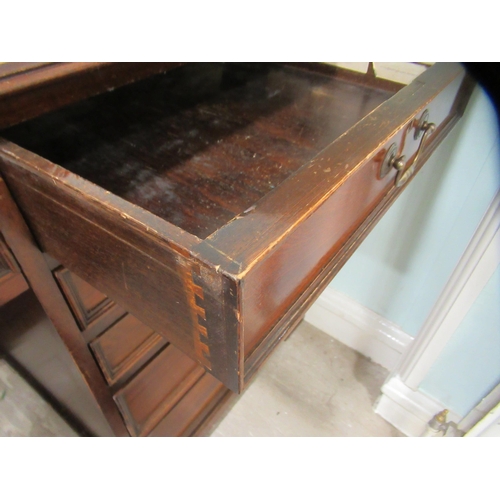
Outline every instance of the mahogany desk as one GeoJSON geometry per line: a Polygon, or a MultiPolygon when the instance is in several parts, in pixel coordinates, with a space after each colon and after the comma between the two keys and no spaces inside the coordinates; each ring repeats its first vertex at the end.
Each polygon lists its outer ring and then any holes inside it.
{"type": "MultiPolygon", "coordinates": [[[[473,85],[458,64],[435,64],[407,86],[323,65],[247,64],[161,64],[67,63],[12,66],[0,80],[0,171],[0,229],[23,274],[48,315],[109,426],[115,435],[190,435],[203,432],[234,393],[241,392],[276,344],[292,331],[312,303],[462,115],[473,85]]],[[[97,434],[105,434],[81,415],[75,415],[97,434]]]]}

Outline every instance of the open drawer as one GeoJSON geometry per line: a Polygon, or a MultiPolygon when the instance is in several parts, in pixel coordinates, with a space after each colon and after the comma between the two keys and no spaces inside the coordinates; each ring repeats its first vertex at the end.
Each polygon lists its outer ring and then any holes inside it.
{"type": "Polygon", "coordinates": [[[472,87],[461,65],[436,64],[405,87],[325,66],[205,64],[189,64],[102,95],[96,96],[2,131],[0,143],[0,171],[42,249],[160,334],[234,391],[239,392],[276,343],[300,320],[307,309],[461,115],[472,87]]]}

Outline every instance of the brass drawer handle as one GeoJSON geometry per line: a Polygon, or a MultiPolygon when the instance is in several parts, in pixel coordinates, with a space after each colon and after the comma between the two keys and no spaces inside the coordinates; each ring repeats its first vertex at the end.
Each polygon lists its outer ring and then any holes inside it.
{"type": "Polygon", "coordinates": [[[381,178],[385,176],[393,166],[398,171],[395,182],[396,187],[400,187],[404,185],[413,174],[416,168],[421,152],[424,148],[425,143],[428,137],[436,128],[435,124],[428,121],[429,112],[425,110],[420,119],[416,127],[414,137],[416,139],[423,133],[416,155],[411,165],[407,166],[405,163],[405,155],[397,156],[397,147],[396,143],[391,144],[387,152],[381,167],[381,178]]]}

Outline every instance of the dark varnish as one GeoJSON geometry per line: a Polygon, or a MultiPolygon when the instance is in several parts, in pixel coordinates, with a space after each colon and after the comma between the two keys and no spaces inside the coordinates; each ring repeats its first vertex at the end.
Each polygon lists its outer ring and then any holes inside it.
{"type": "Polygon", "coordinates": [[[201,238],[205,238],[236,216],[244,212],[376,107],[392,96],[391,92],[357,85],[331,75],[281,65],[188,64],[161,75],[94,97],[2,132],[2,136],[201,238]]]}

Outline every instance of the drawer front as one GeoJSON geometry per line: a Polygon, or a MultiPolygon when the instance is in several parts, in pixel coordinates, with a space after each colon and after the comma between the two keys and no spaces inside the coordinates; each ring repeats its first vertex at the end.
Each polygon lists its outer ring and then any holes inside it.
{"type": "Polygon", "coordinates": [[[124,310],[103,293],[64,267],[58,267],[53,273],[81,331],[84,332],[86,337],[99,334],[105,328],[119,317],[124,314],[124,310]]]}
{"type": "Polygon", "coordinates": [[[199,367],[197,363],[181,353],[172,346],[168,346],[126,386],[115,394],[115,400],[123,415],[131,436],[147,436],[175,406],[193,387],[202,377],[204,373],[203,369],[199,367]]]}
{"type": "Polygon", "coordinates": [[[29,288],[14,258],[0,233],[0,306],[5,304],[25,291],[29,288]]]}
{"type": "Polygon", "coordinates": [[[19,268],[6,244],[3,239],[3,238],[0,232],[0,284],[8,277],[12,275],[20,272],[19,268]]]}
{"type": "Polygon", "coordinates": [[[173,408],[160,420],[156,426],[149,434],[149,436],[158,437],[166,437],[187,436],[196,435],[201,426],[206,418],[211,416],[211,412],[216,410],[217,405],[227,396],[229,391],[222,384],[209,374],[205,373],[173,408]]]}
{"type": "MultiPolygon", "coordinates": [[[[396,168],[390,167],[388,175],[382,175],[384,160],[393,143],[405,170],[418,158],[417,171],[460,116],[470,91],[470,84],[464,84],[464,71],[456,65],[434,67],[373,111],[256,203],[205,239],[200,239],[48,161],[6,141],[0,141],[0,168],[43,250],[107,295],[178,348],[233,391],[241,391],[251,375],[275,345],[296,322],[406,185],[396,184],[396,168]],[[435,129],[424,137],[415,137],[415,130],[426,109],[435,129]]],[[[140,390],[131,385],[116,397],[135,434],[146,433],[159,423],[158,415],[139,408],[155,408],[162,401],[140,402],[140,390]]],[[[172,351],[168,346],[154,361],[172,351]]]]}
{"type": "Polygon", "coordinates": [[[111,385],[128,378],[147,362],[168,343],[165,338],[158,334],[128,313],[96,339],[89,344],[107,381],[111,385]]]}
{"type": "Polygon", "coordinates": [[[127,314],[89,345],[106,379],[111,386],[115,401],[125,420],[130,436],[190,436],[205,426],[205,421],[212,418],[222,400],[227,398],[229,391],[223,384],[202,369],[198,364],[172,346],[162,337],[131,315],[127,314]]]}

